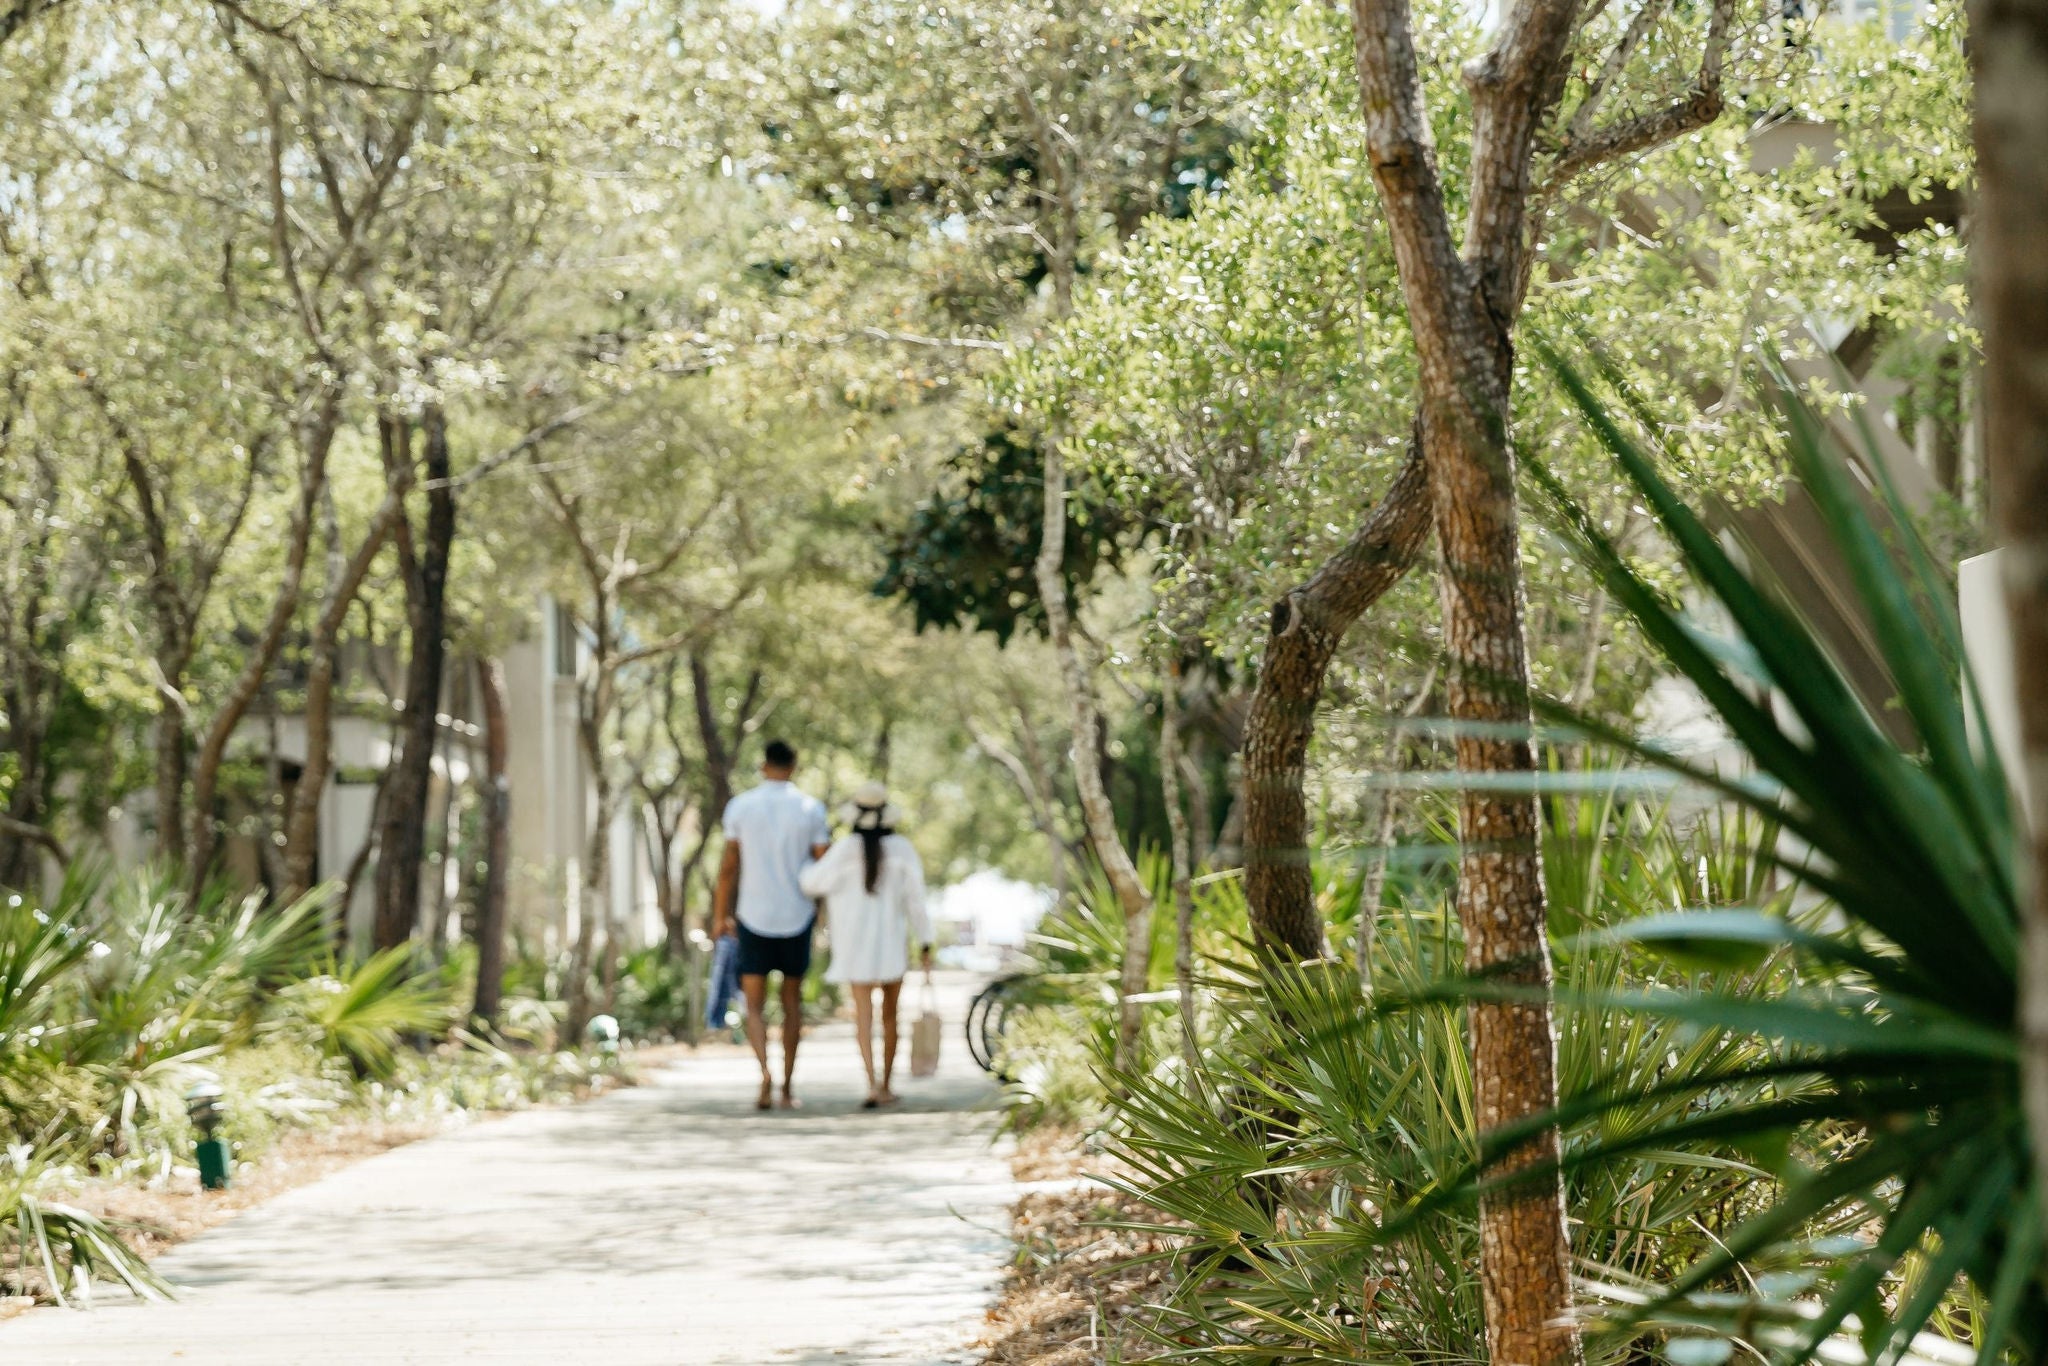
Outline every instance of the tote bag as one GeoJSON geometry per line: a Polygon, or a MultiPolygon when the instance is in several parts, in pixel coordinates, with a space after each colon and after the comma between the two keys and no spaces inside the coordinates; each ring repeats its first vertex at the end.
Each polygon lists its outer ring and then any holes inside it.
{"type": "Polygon", "coordinates": [[[920,1013],[913,1025],[911,1041],[911,1074],[915,1077],[930,1077],[938,1068],[942,1027],[942,1022],[937,1007],[936,994],[930,976],[926,974],[920,995],[920,1013]]]}

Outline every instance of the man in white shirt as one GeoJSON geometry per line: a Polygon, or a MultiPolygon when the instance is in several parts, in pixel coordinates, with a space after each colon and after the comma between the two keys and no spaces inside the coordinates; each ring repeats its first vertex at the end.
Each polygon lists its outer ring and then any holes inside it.
{"type": "Polygon", "coordinates": [[[747,1012],[746,1031],[762,1071],[758,1110],[771,1108],[773,1085],[768,1059],[765,1008],[768,974],[780,972],[783,1019],[783,1070],[780,1107],[796,1108],[792,1080],[802,1027],[801,985],[809,966],[816,906],[800,889],[797,875],[806,863],[824,854],[830,839],[824,806],[792,784],[798,756],[788,743],[775,739],[764,748],[761,785],[731,800],[722,818],[725,841],[714,905],[714,937],[737,930],[740,981],[747,1012]]]}

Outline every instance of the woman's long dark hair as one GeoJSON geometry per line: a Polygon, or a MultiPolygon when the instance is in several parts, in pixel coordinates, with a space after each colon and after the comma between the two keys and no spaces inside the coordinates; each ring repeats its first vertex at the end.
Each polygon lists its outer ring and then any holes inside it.
{"type": "Polygon", "coordinates": [[[864,885],[867,892],[872,895],[877,889],[882,863],[882,841],[894,832],[893,828],[883,823],[886,808],[860,806],[854,824],[854,830],[861,837],[864,867],[864,885]]]}

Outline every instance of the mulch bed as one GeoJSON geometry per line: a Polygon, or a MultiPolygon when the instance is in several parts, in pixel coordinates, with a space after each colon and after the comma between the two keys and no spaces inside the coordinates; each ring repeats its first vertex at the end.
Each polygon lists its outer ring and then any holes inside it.
{"type": "Polygon", "coordinates": [[[1167,1262],[1138,1260],[1170,1246],[1161,1236],[1103,1227],[1106,1222],[1156,1222],[1159,1217],[1130,1198],[1092,1180],[1114,1170],[1110,1159],[1088,1151],[1080,1135],[1067,1131],[1035,1131],[1019,1140],[1012,1169],[1020,1183],[1058,1183],[1024,1194],[1013,1209],[1013,1236],[1019,1246],[983,1342],[987,1366],[1093,1366],[1106,1362],[1148,1359],[1154,1345],[1129,1322],[1135,1311],[1160,1299],[1170,1268],[1167,1262]]]}

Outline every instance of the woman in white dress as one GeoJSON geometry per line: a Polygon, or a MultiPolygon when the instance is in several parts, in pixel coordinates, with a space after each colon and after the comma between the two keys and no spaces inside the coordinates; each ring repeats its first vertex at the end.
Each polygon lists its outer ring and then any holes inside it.
{"type": "Polygon", "coordinates": [[[862,1108],[874,1109],[898,1100],[891,1087],[898,1042],[899,1004],[902,982],[908,968],[907,945],[913,934],[921,948],[922,967],[930,972],[932,940],[921,861],[911,842],[894,830],[900,816],[881,783],[867,783],[857,792],[846,816],[852,829],[798,875],[805,895],[826,898],[831,941],[828,980],[846,985],[852,994],[858,1043],[870,1089],[862,1108]],[[881,995],[882,1062],[878,1080],[873,1044],[874,993],[881,995]]]}

